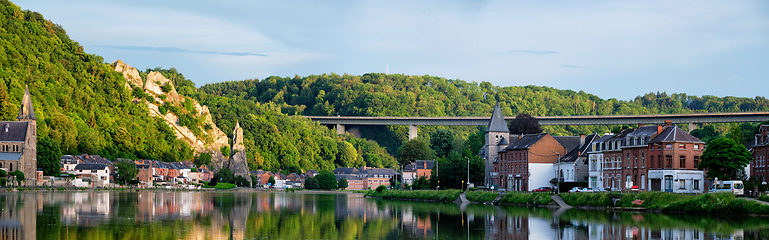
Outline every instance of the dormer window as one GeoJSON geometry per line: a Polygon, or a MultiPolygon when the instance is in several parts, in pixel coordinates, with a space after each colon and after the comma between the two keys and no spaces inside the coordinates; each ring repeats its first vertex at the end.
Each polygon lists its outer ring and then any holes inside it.
{"type": "Polygon", "coordinates": [[[6,133],[9,132],[10,125],[7,123],[6,123],[4,128],[6,133]]]}

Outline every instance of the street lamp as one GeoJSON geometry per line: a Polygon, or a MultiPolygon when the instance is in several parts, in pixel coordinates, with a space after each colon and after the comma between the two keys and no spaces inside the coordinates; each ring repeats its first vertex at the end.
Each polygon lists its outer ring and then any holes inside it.
{"type": "MultiPolygon", "coordinates": [[[[470,161],[468,157],[464,157],[467,159],[467,186],[469,186],[469,172],[470,170],[469,165],[469,161],[470,161]]],[[[468,190],[470,189],[465,189],[468,190]]]]}

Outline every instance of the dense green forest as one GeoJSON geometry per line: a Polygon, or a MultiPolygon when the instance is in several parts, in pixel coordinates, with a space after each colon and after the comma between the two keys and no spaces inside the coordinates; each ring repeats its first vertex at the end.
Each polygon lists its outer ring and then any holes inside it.
{"type": "MultiPolygon", "coordinates": [[[[41,143],[56,142],[58,152],[64,154],[78,154],[82,153],[97,154],[111,158],[120,157],[159,159],[169,161],[192,159],[192,152],[187,144],[175,138],[175,133],[162,120],[149,117],[146,105],[132,103],[133,93],[124,87],[126,80],[103,61],[102,57],[84,52],[83,47],[69,38],[62,27],[46,19],[39,13],[25,10],[7,1],[0,1],[0,54],[0,94],[7,94],[2,103],[3,120],[14,120],[16,112],[25,87],[29,86],[39,126],[38,136],[41,143]]],[[[37,148],[55,147],[42,144],[37,148]]]]}
{"type": "MultiPolygon", "coordinates": [[[[155,159],[167,161],[194,160],[193,151],[187,143],[177,139],[175,133],[162,119],[150,117],[142,92],[126,88],[126,80],[106,63],[102,57],[84,52],[83,47],[68,37],[63,27],[43,18],[42,14],[22,9],[7,0],[0,0],[0,79],[0,117],[7,121],[15,120],[25,86],[29,86],[38,122],[39,154],[97,154],[113,159],[117,157],[155,159]]],[[[224,132],[230,134],[238,120],[245,130],[245,140],[251,169],[263,168],[269,170],[297,171],[313,169],[330,170],[337,166],[363,166],[388,167],[395,164],[395,160],[375,142],[346,135],[338,136],[331,130],[303,118],[290,117],[271,104],[262,104],[204,94],[197,94],[194,84],[174,69],[154,68],[139,73],[144,79],[150,71],[158,71],[173,82],[180,94],[202,100],[203,105],[210,104],[212,113],[224,132]]]]}
{"type": "MultiPolygon", "coordinates": [[[[417,76],[371,73],[360,76],[332,74],[301,77],[271,77],[261,80],[255,79],[207,84],[197,90],[204,94],[229,97],[257,103],[271,103],[284,113],[292,115],[355,116],[490,116],[494,105],[498,100],[505,116],[514,116],[524,113],[536,116],[667,114],[674,113],[761,111],[769,111],[769,100],[763,97],[747,98],[704,96],[700,97],[683,94],[649,93],[629,101],[610,99],[605,100],[591,94],[540,86],[498,87],[486,82],[477,83],[431,76],[417,76]]],[[[362,127],[358,129],[363,137],[375,140],[384,146],[394,155],[401,143],[407,139],[407,128],[403,126],[385,127],[362,127]]],[[[544,126],[543,130],[554,135],[570,135],[609,132],[618,126],[544,126]]],[[[428,138],[430,133],[442,127],[422,126],[419,130],[419,138],[428,138]]],[[[455,132],[464,138],[474,131],[474,127],[451,127],[455,132]]],[[[729,124],[713,124],[713,128],[719,133],[729,130],[729,124]]]]}

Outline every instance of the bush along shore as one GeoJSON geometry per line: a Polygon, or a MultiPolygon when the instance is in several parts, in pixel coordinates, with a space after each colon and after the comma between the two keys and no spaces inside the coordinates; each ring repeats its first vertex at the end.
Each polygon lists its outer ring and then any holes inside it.
{"type": "MultiPolygon", "coordinates": [[[[660,192],[642,192],[638,193],[563,193],[559,195],[566,203],[574,207],[583,208],[621,210],[651,211],[662,212],[682,212],[702,214],[750,214],[769,215],[769,205],[748,199],[739,198],[729,193],[705,194],[683,194],[660,192]]],[[[410,191],[384,190],[378,191],[372,190],[367,192],[365,196],[385,199],[402,200],[414,200],[444,202],[455,202],[460,194],[461,190],[422,190],[410,191]]],[[[552,206],[553,203],[549,193],[529,193],[507,192],[494,204],[503,204],[537,206],[552,206]]],[[[467,201],[481,203],[492,202],[500,193],[477,191],[466,192],[467,201]]]]}
{"type": "Polygon", "coordinates": [[[612,193],[565,193],[559,194],[567,204],[576,207],[642,210],[665,212],[680,212],[710,214],[752,214],[769,215],[769,206],[759,202],[748,199],[739,198],[730,193],[692,194],[681,194],[661,192],[643,192],[639,193],[626,193],[622,194],[612,193]],[[615,205],[611,199],[618,199],[615,205]]]}
{"type": "Polygon", "coordinates": [[[372,190],[366,193],[364,197],[370,197],[386,199],[407,200],[435,201],[440,202],[453,202],[459,197],[461,190],[417,190],[409,191],[387,190],[378,189],[376,190],[372,190]]]}

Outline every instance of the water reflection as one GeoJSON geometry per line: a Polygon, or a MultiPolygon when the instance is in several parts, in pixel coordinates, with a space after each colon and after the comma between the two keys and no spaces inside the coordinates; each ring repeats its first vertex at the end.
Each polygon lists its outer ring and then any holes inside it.
{"type": "Polygon", "coordinates": [[[149,191],[136,192],[120,191],[92,191],[88,192],[29,192],[0,194],[0,240],[5,239],[538,239],[594,239],[598,240],[621,239],[701,240],[714,239],[769,239],[769,219],[756,217],[707,217],[703,216],[636,213],[535,208],[470,204],[465,205],[366,199],[360,194],[240,193],[149,191]]]}

